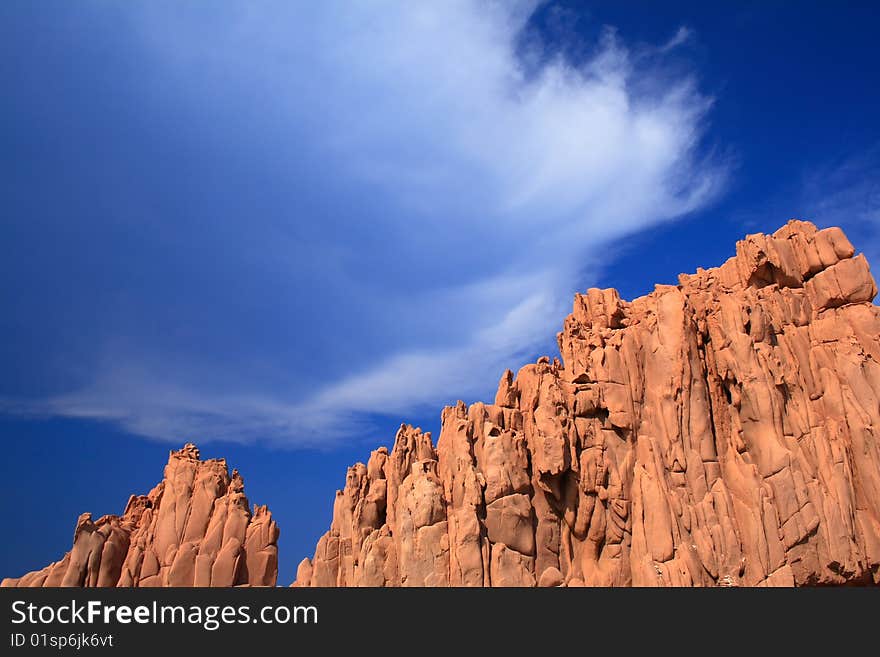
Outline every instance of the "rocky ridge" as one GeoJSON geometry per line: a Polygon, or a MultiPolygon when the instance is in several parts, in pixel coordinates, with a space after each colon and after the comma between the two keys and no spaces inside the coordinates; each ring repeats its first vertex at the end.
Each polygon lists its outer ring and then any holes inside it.
{"type": "MultiPolygon", "coordinates": [[[[738,586],[871,585],[880,581],[880,310],[872,302],[878,292],[867,263],[837,227],[820,230],[810,223],[793,220],[772,235],[748,235],[722,266],[679,277],[678,285],[658,285],[652,293],[627,303],[612,288],[579,293],[557,339],[562,360],[545,358],[501,377],[494,402],[444,408],[439,441],[411,425],[401,425],[391,450],[381,447],[348,470],[344,488],[337,492],[330,529],[319,539],[313,557],[301,561],[294,586],[738,586]]],[[[132,496],[122,516],[79,516],[70,553],[42,570],[2,581],[2,586],[273,586],[276,582],[278,528],[266,507],[250,508],[240,476],[221,459],[201,461],[196,446],[189,444],[170,454],[163,481],[146,496],[132,496]]]]}
{"type": "Polygon", "coordinates": [[[736,255],[719,267],[680,276],[678,285],[660,285],[651,293],[627,303],[612,288],[579,294],[558,338],[562,361],[545,357],[501,378],[494,403],[458,404],[443,410],[439,441],[409,425],[400,426],[392,450],[381,447],[348,470],[343,490],[337,492],[330,529],[319,540],[313,557],[301,561],[294,586],[762,586],[878,584],[880,577],[880,314],[872,302],[877,290],[867,263],[837,227],[820,230],[810,223],[793,220],[772,235],[752,234],[736,244],[736,255]]]}

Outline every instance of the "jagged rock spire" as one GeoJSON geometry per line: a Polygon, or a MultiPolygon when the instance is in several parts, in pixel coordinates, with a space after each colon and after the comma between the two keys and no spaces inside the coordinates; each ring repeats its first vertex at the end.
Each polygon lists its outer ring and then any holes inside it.
{"type": "Polygon", "coordinates": [[[1,586],[84,586],[88,587],[223,586],[243,585],[274,586],[277,578],[277,542],[279,531],[266,506],[255,506],[252,514],[243,491],[243,481],[236,470],[230,475],[224,458],[201,461],[198,447],[188,442],[181,450],[170,452],[163,479],[149,494],[130,497],[122,516],[106,515],[93,522],[89,512],[80,516],[74,533],[73,548],[60,561],[17,579],[4,579],[1,586]]]}

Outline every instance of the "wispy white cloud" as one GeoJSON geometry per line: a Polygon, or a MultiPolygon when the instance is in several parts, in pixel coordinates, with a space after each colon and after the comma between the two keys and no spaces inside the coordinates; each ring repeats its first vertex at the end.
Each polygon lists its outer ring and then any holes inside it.
{"type": "Polygon", "coordinates": [[[666,53],[690,41],[693,35],[691,29],[686,26],[680,26],[673,36],[665,43],[658,48],[658,53],[666,53]]]}
{"type": "MultiPolygon", "coordinates": [[[[289,327],[276,342],[260,343],[248,351],[268,360],[286,351],[282,341],[313,340],[313,359],[327,361],[326,372],[280,356],[277,368],[296,384],[223,366],[227,355],[211,350],[182,358],[162,348],[145,332],[120,347],[107,344],[89,385],[29,404],[51,414],[111,420],[138,434],[179,441],[181,436],[318,444],[352,432],[371,413],[406,415],[458,399],[491,396],[501,370],[549,348],[580,277],[609,258],[612,241],[706,206],[724,186],[724,164],[700,154],[704,119],[711,105],[691,77],[679,77],[660,90],[638,93],[644,73],[618,36],[607,30],[592,57],[582,62],[554,56],[526,75],[516,44],[536,3],[455,2],[229,3],[208,9],[149,4],[133,21],[148,63],[140,82],[159,96],[158,104],[185,105],[204,121],[191,127],[206,138],[264,143],[277,161],[291,164],[275,184],[295,186],[311,199],[308,208],[280,209],[271,217],[246,217],[222,230],[247,236],[249,249],[261,254],[279,298],[311,295],[338,319],[320,339],[303,337],[315,317],[279,313],[265,319],[289,327]],[[317,289],[285,284],[326,270],[317,289]],[[291,224],[313,226],[311,241],[287,236],[291,224]],[[257,232],[259,223],[272,223],[272,231],[257,232]]],[[[667,52],[687,41],[691,32],[683,26],[658,52],[667,52]]]]}
{"type": "Polygon", "coordinates": [[[859,222],[880,225],[880,147],[873,147],[861,153],[843,159],[807,173],[802,184],[802,204],[809,206],[809,212],[828,221],[849,222],[859,222]]]}

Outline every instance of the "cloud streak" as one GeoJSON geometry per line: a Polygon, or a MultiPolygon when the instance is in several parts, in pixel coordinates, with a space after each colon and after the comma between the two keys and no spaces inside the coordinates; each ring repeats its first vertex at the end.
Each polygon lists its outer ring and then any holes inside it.
{"type": "Polygon", "coordinates": [[[686,26],[680,26],[674,35],[664,44],[658,48],[658,52],[662,54],[670,51],[681,46],[690,41],[693,35],[691,30],[686,26]]]}
{"type": "MultiPolygon", "coordinates": [[[[112,420],[133,433],[164,439],[260,440],[299,446],[322,445],[368,427],[369,415],[390,414],[404,418],[458,399],[490,396],[502,370],[553,347],[553,337],[576,289],[603,265],[613,241],[704,207],[723,189],[725,168],[701,149],[704,120],[712,104],[688,76],[646,93],[645,72],[612,30],[603,31],[588,58],[577,62],[550,51],[539,66],[525,66],[517,44],[537,4],[457,1],[439,3],[225,3],[222,9],[150,3],[124,14],[139,66],[135,93],[149,100],[142,113],[174,116],[189,138],[207,147],[196,163],[236,180],[236,152],[253,164],[239,185],[260,206],[252,213],[222,207],[223,190],[187,200],[187,213],[150,218],[160,229],[222,246],[203,256],[217,261],[181,301],[198,346],[174,334],[129,330],[124,340],[104,339],[81,365],[83,385],[17,404],[45,414],[112,420]],[[242,307],[253,300],[252,288],[267,296],[242,320],[242,307]],[[216,337],[236,321],[242,324],[234,336],[216,337]]],[[[691,36],[684,27],[657,52],[672,50],[691,36]]],[[[173,309],[159,302],[152,311],[162,318],[173,309]]]]}

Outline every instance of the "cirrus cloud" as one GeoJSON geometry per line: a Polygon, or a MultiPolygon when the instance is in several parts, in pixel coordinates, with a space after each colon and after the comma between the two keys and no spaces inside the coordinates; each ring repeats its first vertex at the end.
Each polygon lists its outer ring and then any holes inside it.
{"type": "MultiPolygon", "coordinates": [[[[180,272],[175,302],[121,303],[113,308],[120,334],[103,336],[79,365],[80,384],[17,403],[15,408],[116,422],[133,433],[164,439],[262,440],[299,446],[324,444],[368,427],[368,417],[378,413],[406,417],[460,398],[474,399],[491,395],[501,371],[552,347],[552,339],[575,290],[608,260],[614,241],[705,207],[723,188],[726,167],[702,143],[710,99],[700,93],[694,77],[668,77],[662,88],[649,83],[667,50],[684,45],[691,33],[683,27],[658,49],[650,70],[611,29],[604,29],[581,62],[530,33],[528,66],[521,41],[539,4],[456,0],[448,2],[382,2],[147,4],[116,9],[138,66],[128,90],[142,105],[140,120],[162,124],[172,154],[184,148],[190,178],[166,213],[146,211],[156,188],[137,187],[112,211],[115,221],[148,225],[147,244],[164,244],[162,258],[124,263],[147,275],[159,267],[180,272]],[[253,203],[250,209],[227,200],[243,198],[253,203]]],[[[101,323],[104,317],[92,315],[76,321],[101,323]]]]}

